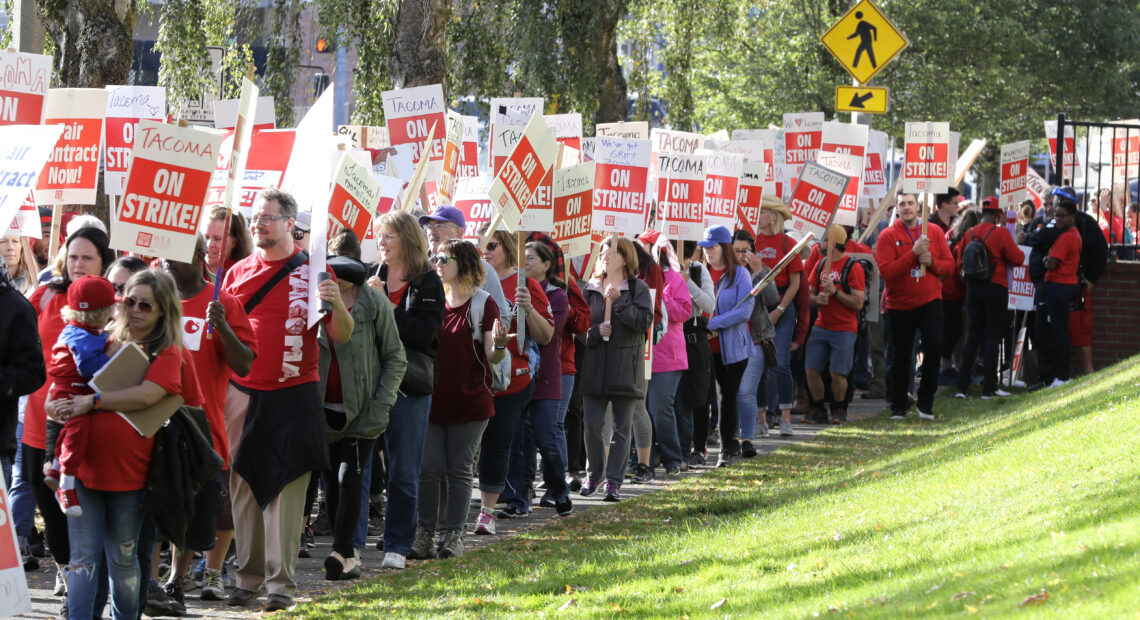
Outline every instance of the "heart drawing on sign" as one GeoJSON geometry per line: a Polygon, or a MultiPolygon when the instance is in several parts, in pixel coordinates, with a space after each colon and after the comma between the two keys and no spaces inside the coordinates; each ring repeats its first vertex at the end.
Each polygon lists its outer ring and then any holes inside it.
{"type": "Polygon", "coordinates": [[[798,127],[802,125],[803,119],[801,118],[796,118],[795,121],[796,126],[798,127]]]}

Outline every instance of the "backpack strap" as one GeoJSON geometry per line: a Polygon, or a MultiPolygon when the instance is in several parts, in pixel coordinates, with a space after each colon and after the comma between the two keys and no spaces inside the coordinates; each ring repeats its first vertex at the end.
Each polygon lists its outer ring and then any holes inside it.
{"type": "Polygon", "coordinates": [[[471,298],[467,316],[472,335],[473,340],[481,344],[483,341],[483,333],[481,328],[485,307],[486,301],[489,295],[486,291],[480,288],[475,290],[471,298]]]}
{"type": "Polygon", "coordinates": [[[250,314],[254,308],[260,304],[268,294],[277,284],[309,259],[309,255],[306,251],[302,250],[295,254],[260,288],[253,295],[244,306],[245,314],[250,314]]]}

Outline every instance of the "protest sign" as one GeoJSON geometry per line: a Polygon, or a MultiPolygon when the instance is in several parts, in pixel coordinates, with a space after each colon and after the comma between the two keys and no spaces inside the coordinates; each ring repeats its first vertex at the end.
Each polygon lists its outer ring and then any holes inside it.
{"type": "Polygon", "coordinates": [[[380,197],[372,217],[373,224],[367,227],[365,234],[361,239],[361,260],[367,264],[377,263],[378,254],[375,218],[398,208],[399,202],[399,196],[405,183],[401,180],[390,176],[373,174],[373,179],[380,185],[380,197]]]}
{"type": "Polygon", "coordinates": [[[648,172],[651,156],[651,144],[649,140],[600,136],[595,139],[595,154],[596,170],[591,228],[595,230],[633,235],[644,231],[647,216],[646,195],[648,172]]]}
{"type": "Polygon", "coordinates": [[[488,175],[460,179],[457,183],[455,201],[454,206],[463,213],[465,220],[464,238],[478,242],[483,228],[489,225],[496,215],[496,211],[491,202],[489,192],[495,177],[488,175]]]}
{"type": "Polygon", "coordinates": [[[702,134],[654,128],[650,133],[653,153],[669,152],[673,153],[692,154],[698,149],[703,147],[704,138],[702,134]]]}
{"type": "Polygon", "coordinates": [[[887,142],[888,138],[885,132],[870,130],[868,136],[868,146],[865,158],[863,180],[863,190],[862,197],[879,200],[886,197],[888,186],[886,179],[884,164],[886,160],[887,142]]]}
{"type": "Polygon", "coordinates": [[[551,237],[560,247],[567,258],[588,254],[591,250],[592,242],[590,225],[592,216],[593,190],[596,170],[594,161],[554,170],[554,226],[551,237]]]}
{"type": "MultiPolygon", "coordinates": [[[[1133,126],[1127,127],[1106,129],[1105,134],[1111,139],[1112,165],[1113,163],[1112,174],[1117,182],[1122,182],[1126,179],[1136,179],[1140,174],[1140,130],[1135,127],[1140,124],[1140,119],[1120,120],[1118,123],[1133,126]]],[[[1102,186],[1107,184],[1102,181],[1102,186]]]]}
{"type": "Polygon", "coordinates": [[[122,196],[133,145],[139,121],[143,119],[161,121],[166,118],[166,91],[165,87],[147,86],[109,86],[106,113],[106,141],[104,155],[104,191],[109,196],[115,195],[122,196]]]}
{"type": "Polygon", "coordinates": [[[584,137],[582,141],[582,146],[581,157],[583,162],[592,161],[594,160],[595,143],[595,138],[591,137],[584,137]]]}
{"type": "Polygon", "coordinates": [[[1050,185],[1046,182],[1030,167],[1027,172],[1026,186],[1027,196],[1035,203],[1035,208],[1040,209],[1043,202],[1043,198],[1050,192],[1050,185]]]}
{"type": "Polygon", "coordinates": [[[950,164],[947,168],[947,192],[949,187],[958,185],[957,176],[957,162],[959,158],[959,150],[961,133],[951,131],[948,143],[948,149],[947,160],[950,164]]]}
{"type": "MultiPolygon", "coordinates": [[[[1075,177],[1075,168],[1081,164],[1076,150],[1074,128],[1070,123],[1065,126],[1065,133],[1062,145],[1063,171],[1062,178],[1071,182],[1075,177]]],[[[1044,124],[1049,150],[1050,164],[1055,171],[1057,167],[1056,157],[1057,147],[1057,120],[1045,120],[1044,124]]]]}
{"type": "MultiPolygon", "coordinates": [[[[564,114],[545,115],[543,118],[559,143],[578,151],[581,151],[582,129],[582,118],[580,113],[568,113],[564,114]]],[[[571,163],[579,163],[575,161],[571,163]]]]}
{"type": "Polygon", "coordinates": [[[426,173],[426,180],[437,180],[441,178],[446,137],[445,102],[441,84],[430,85],[382,92],[382,103],[391,144],[413,144],[413,162],[418,164],[424,151],[428,151],[429,163],[426,173]],[[434,125],[430,146],[425,143],[434,125]]]}
{"type": "Polygon", "coordinates": [[[951,163],[949,157],[949,145],[950,135],[949,122],[906,122],[905,127],[905,155],[901,187],[901,193],[944,193],[948,192],[951,163]]]}
{"type": "Polygon", "coordinates": [[[813,233],[816,239],[826,239],[826,232],[831,223],[839,203],[851,179],[847,176],[829,169],[815,162],[810,162],[803,167],[801,174],[794,187],[788,205],[789,209],[792,214],[792,230],[802,233],[809,232],[813,233]]]}
{"type": "Polygon", "coordinates": [[[610,137],[643,140],[649,139],[650,135],[648,122],[644,121],[638,121],[634,122],[597,123],[595,127],[595,137],[610,137]]]}
{"type": "Polygon", "coordinates": [[[400,179],[405,183],[409,182],[416,167],[412,160],[412,145],[404,144],[371,150],[372,156],[372,169],[374,175],[382,175],[400,179]]]}
{"type": "Polygon", "coordinates": [[[1026,140],[1009,144],[1002,145],[1000,152],[1000,161],[1001,169],[999,206],[1004,210],[1015,209],[1026,199],[1027,175],[1029,168],[1030,141],[1026,140]]]}
{"type": "MultiPolygon", "coordinates": [[[[319,284],[322,278],[321,274],[327,272],[327,232],[329,224],[328,199],[313,204],[311,219],[309,260],[307,265],[303,265],[290,275],[291,292],[297,290],[299,284],[307,287],[307,329],[311,329],[325,316],[321,311],[322,303],[319,297],[319,284]],[[304,279],[304,285],[299,281],[304,279]]],[[[291,308],[291,318],[296,310],[291,308]]]]}
{"type": "MultiPolygon", "coordinates": [[[[489,151],[493,153],[502,148],[495,145],[499,135],[496,129],[502,126],[525,126],[533,115],[537,114],[541,115],[544,107],[544,99],[540,97],[492,97],[490,101],[489,116],[490,135],[489,140],[489,151]]],[[[509,153],[510,146],[504,152],[509,153]]]]}
{"type": "MultiPolygon", "coordinates": [[[[233,139],[227,150],[228,156],[222,202],[228,215],[239,209],[239,205],[248,155],[251,147],[254,114],[259,91],[258,87],[252,82],[252,66],[247,76],[242,79],[237,118],[233,133],[233,139]]],[[[219,266],[216,274],[215,297],[222,278],[222,267],[219,266]]],[[[227,217],[225,228],[231,223],[227,217]]],[[[213,330],[208,327],[208,334],[213,330]]],[[[249,215],[248,210],[245,215],[249,215]]]]}
{"type": "Polygon", "coordinates": [[[34,202],[33,192],[29,191],[25,200],[19,207],[8,228],[1,233],[0,237],[20,237],[24,236],[39,239],[43,236],[43,231],[38,210],[34,202]]]}
{"type": "Polygon", "coordinates": [[[705,227],[723,225],[730,230],[734,229],[737,210],[738,191],[744,160],[742,155],[718,151],[707,152],[705,184],[704,189],[703,218],[705,227]]]}
{"type": "Polygon", "coordinates": [[[746,231],[755,238],[758,234],[759,228],[758,222],[761,209],[762,198],[766,190],[764,180],[767,173],[768,163],[753,161],[747,161],[743,163],[738,198],[737,227],[746,231]]]}
{"type": "MultiPolygon", "coordinates": [[[[63,125],[7,125],[0,127],[0,168],[0,230],[8,230],[19,212],[33,190],[53,148],[63,131],[63,125]]],[[[35,228],[39,231],[38,213],[35,228]]]]}
{"type": "Polygon", "coordinates": [[[12,617],[32,610],[32,602],[20,553],[14,518],[6,485],[0,485],[0,592],[5,593],[0,598],[0,617],[12,617]]]}
{"type": "Polygon", "coordinates": [[[707,155],[701,155],[673,152],[656,153],[658,177],[656,189],[657,214],[655,228],[675,239],[686,240],[699,240],[703,237],[704,223],[704,193],[707,155]]]}
{"type": "Polygon", "coordinates": [[[327,204],[328,195],[335,157],[339,157],[334,137],[329,134],[333,123],[334,88],[329,87],[308,111],[297,126],[288,166],[280,188],[293,194],[302,210],[308,210],[319,204],[327,204]]]}
{"type": "Polygon", "coordinates": [[[497,175],[503,165],[521,138],[526,127],[526,123],[515,125],[501,123],[492,128],[491,135],[490,165],[492,174],[497,175]]]}
{"type": "MultiPolygon", "coordinates": [[[[261,131],[275,129],[275,115],[274,100],[272,96],[257,96],[250,118],[252,122],[252,130],[261,131]]],[[[213,102],[214,118],[215,129],[232,129],[237,127],[241,104],[241,98],[228,100],[217,100],[213,102]]]]}
{"type": "Polygon", "coordinates": [[[861,186],[868,138],[868,129],[866,125],[824,122],[819,156],[817,161],[824,166],[850,177],[851,181],[848,185],[835,216],[834,223],[844,226],[855,226],[859,199],[862,192],[861,186]]]}
{"type": "Polygon", "coordinates": [[[0,50],[0,126],[13,124],[28,125],[40,125],[44,118],[45,100],[51,80],[52,56],[0,50]]]}
{"type": "Polygon", "coordinates": [[[773,150],[773,157],[769,172],[773,176],[776,189],[776,195],[781,197],[786,201],[789,197],[790,190],[792,184],[788,182],[786,159],[786,144],[784,130],[780,129],[774,133],[773,150]]]}
{"type": "Polygon", "coordinates": [[[479,117],[471,116],[464,116],[464,131],[457,177],[464,178],[479,176],[479,151],[478,147],[479,125],[479,117]]]}
{"type": "MultiPolygon", "coordinates": [[[[489,191],[490,198],[498,210],[505,228],[513,233],[517,229],[523,214],[543,179],[553,166],[559,145],[539,114],[535,114],[531,118],[510,155],[497,173],[489,191]]],[[[548,230],[554,226],[551,220],[551,226],[544,230],[548,230]]]]}
{"type": "Polygon", "coordinates": [[[815,161],[818,155],[822,137],[822,127],[825,115],[821,112],[807,113],[783,114],[784,146],[784,166],[786,179],[795,179],[799,177],[801,168],[805,163],[815,161]]]}
{"type": "Polygon", "coordinates": [[[464,117],[456,112],[448,110],[446,116],[446,140],[440,181],[438,185],[438,193],[442,202],[451,203],[454,195],[454,186],[457,178],[464,132],[464,117]]]}
{"type": "Polygon", "coordinates": [[[1018,246],[1024,254],[1023,264],[1007,268],[1007,280],[1009,296],[1007,309],[1011,310],[1030,311],[1034,310],[1035,287],[1028,274],[1028,262],[1032,248],[1028,246],[1018,246]]]}
{"type": "Polygon", "coordinates": [[[781,190],[776,181],[783,179],[784,158],[783,135],[779,130],[765,129],[748,129],[744,130],[733,130],[732,135],[732,141],[727,149],[731,152],[742,152],[731,149],[732,142],[743,142],[751,144],[754,140],[763,143],[763,160],[758,160],[748,157],[754,161],[762,161],[768,165],[765,181],[765,192],[781,195],[781,190]]]}
{"type": "Polygon", "coordinates": [[[143,119],[139,124],[134,153],[120,208],[111,228],[110,246],[119,250],[160,257],[187,263],[191,262],[206,195],[221,143],[221,136],[193,128],[170,125],[143,119]]]}
{"type": "Polygon", "coordinates": [[[328,209],[330,221],[329,238],[346,228],[351,229],[359,239],[364,239],[371,223],[372,217],[379,205],[382,193],[380,182],[374,179],[369,168],[363,165],[349,153],[345,152],[341,158],[336,172],[328,209]]]}
{"type": "Polygon", "coordinates": [[[552,200],[554,167],[552,164],[531,196],[530,202],[522,214],[517,230],[524,231],[535,231],[548,232],[554,228],[554,213],[552,200]]]}
{"type": "MultiPolygon", "coordinates": [[[[282,182],[296,135],[294,130],[272,130],[256,132],[251,137],[240,191],[235,209],[247,218],[251,213],[253,204],[258,194],[266,189],[280,187],[282,182]]],[[[234,136],[230,133],[222,139],[220,156],[211,181],[205,207],[224,205],[224,194],[234,136]]]]}
{"type": "Polygon", "coordinates": [[[45,125],[64,124],[64,131],[55,144],[36,186],[35,200],[39,205],[62,204],[95,204],[99,157],[103,141],[103,128],[107,97],[105,89],[49,89],[45,105],[45,125]]]}
{"type": "Polygon", "coordinates": [[[361,148],[378,149],[390,146],[389,136],[387,127],[379,126],[345,125],[339,125],[337,129],[337,135],[344,138],[347,146],[351,148],[361,148]]]}

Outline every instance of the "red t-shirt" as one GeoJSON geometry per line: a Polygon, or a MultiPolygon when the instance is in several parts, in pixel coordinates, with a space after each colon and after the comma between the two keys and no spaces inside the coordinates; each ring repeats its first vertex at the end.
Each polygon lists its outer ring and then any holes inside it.
{"type": "MultiPolygon", "coordinates": [[[[482,350],[475,352],[480,343],[474,341],[468,321],[468,310],[472,301],[468,301],[457,308],[445,306],[444,318],[438,334],[439,348],[436,359],[440,379],[433,394],[429,419],[434,424],[458,424],[488,419],[494,415],[494,399],[491,392],[492,382],[491,368],[482,350]]],[[[493,299],[488,296],[484,309],[481,329],[485,333],[493,330],[495,320],[499,315],[498,308],[493,299]]]]}
{"type": "MultiPolygon", "coordinates": [[[[840,302],[833,296],[826,305],[819,306],[817,319],[814,325],[828,330],[844,332],[858,332],[858,310],[852,309],[840,302]]],[[[860,264],[855,263],[851,268],[848,274],[848,285],[854,294],[856,290],[866,291],[864,270],[860,264]]],[[[829,271],[827,275],[835,284],[837,291],[842,291],[841,278],[843,269],[847,262],[853,260],[845,255],[841,260],[831,262],[829,271]]],[[[816,291],[820,291],[819,266],[809,271],[809,286],[816,291]]]]}
{"type": "MultiPolygon", "coordinates": [[[[90,413],[89,448],[85,458],[80,465],[78,477],[86,487],[103,491],[130,491],[145,488],[149,473],[154,438],[144,438],[120,415],[112,411],[99,410],[90,413]]],[[[167,347],[152,362],[144,378],[159,385],[169,394],[181,394],[188,406],[201,406],[203,402],[196,376],[193,358],[183,347],[167,347]]]]}
{"type": "MultiPolygon", "coordinates": [[[[796,241],[786,234],[771,235],[765,234],[759,234],[756,239],[755,244],[756,252],[765,266],[771,269],[782,259],[785,254],[795,246],[796,241]]],[[[786,268],[776,277],[775,282],[778,288],[783,289],[789,285],[790,274],[804,272],[803,261],[798,254],[791,259],[786,268]]]]}
{"type": "Polygon", "coordinates": [[[389,299],[393,306],[397,306],[402,298],[404,293],[408,287],[409,283],[405,282],[403,286],[398,289],[394,290],[390,290],[388,294],[389,299]]]}
{"type": "MultiPolygon", "coordinates": [[[[64,327],[65,323],[60,313],[67,301],[67,292],[57,291],[48,286],[41,286],[32,293],[29,299],[37,314],[37,325],[42,344],[44,360],[50,360],[53,347],[64,327]],[[46,305],[42,308],[44,295],[51,295],[46,305]]],[[[44,406],[51,382],[46,382],[38,390],[29,396],[25,414],[24,429],[21,442],[30,446],[42,450],[46,449],[46,413],[44,406]]]]}
{"type": "MultiPolygon", "coordinates": [[[[309,264],[305,263],[279,282],[252,311],[248,318],[257,335],[260,347],[249,374],[245,377],[231,376],[234,382],[247,388],[261,390],[270,390],[319,381],[317,330],[307,328],[308,308],[309,264]]],[[[257,252],[237,263],[225,276],[222,290],[232,295],[242,306],[289,260],[266,261],[257,252]]],[[[332,318],[327,315],[323,320],[327,322],[332,318]]],[[[332,269],[325,268],[331,276],[332,269]]]]}
{"type": "MultiPolygon", "coordinates": [[[[530,381],[529,370],[529,358],[525,353],[518,350],[518,338],[512,337],[508,344],[508,351],[512,358],[512,379],[507,389],[501,392],[496,393],[497,396],[509,395],[522,391],[530,381]]],[[[549,300],[541,286],[535,279],[527,277],[527,285],[531,298],[533,308],[544,318],[553,325],[553,316],[549,300]]],[[[513,305],[515,300],[518,284],[518,271],[500,280],[504,296],[512,306],[512,322],[507,328],[508,333],[517,333],[518,326],[517,316],[513,312],[513,305]]]]}
{"type": "Polygon", "coordinates": [[[1060,263],[1055,269],[1046,270],[1045,282],[1055,282],[1061,284],[1078,284],[1077,274],[1082,246],[1082,239],[1074,226],[1059,236],[1052,246],[1048,256],[1059,259],[1060,263]]]}
{"type": "MultiPolygon", "coordinates": [[[[224,405],[227,385],[232,372],[226,360],[222,339],[216,334],[211,338],[205,338],[207,308],[212,299],[213,287],[208,286],[192,298],[182,301],[183,317],[183,343],[194,361],[195,375],[205,403],[203,407],[209,422],[214,448],[225,461],[228,468],[230,454],[224,416],[224,405]]],[[[226,292],[219,292],[219,301],[226,311],[226,321],[240,341],[251,348],[256,359],[257,351],[257,337],[241,304],[226,292]]]]}

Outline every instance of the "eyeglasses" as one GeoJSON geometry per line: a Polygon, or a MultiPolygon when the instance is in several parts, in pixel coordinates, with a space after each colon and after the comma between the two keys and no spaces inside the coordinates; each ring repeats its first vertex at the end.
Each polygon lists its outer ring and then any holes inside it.
{"type": "Polygon", "coordinates": [[[150,302],[139,300],[133,297],[128,296],[123,299],[124,306],[128,309],[132,309],[137,305],[138,309],[144,313],[151,313],[154,309],[154,305],[150,302]]]}
{"type": "Polygon", "coordinates": [[[251,225],[256,226],[262,224],[268,224],[274,221],[291,219],[287,216],[254,215],[256,216],[251,217],[249,221],[251,225]]]}
{"type": "Polygon", "coordinates": [[[433,221],[428,223],[425,227],[432,231],[449,226],[454,226],[458,227],[458,225],[453,222],[449,221],[433,221]]]}
{"type": "Polygon", "coordinates": [[[493,251],[497,249],[500,245],[499,242],[493,241],[491,241],[486,244],[486,251],[493,251]]]}
{"type": "Polygon", "coordinates": [[[113,284],[113,289],[117,295],[122,296],[125,290],[125,282],[120,284],[113,284]]]}
{"type": "Polygon", "coordinates": [[[438,254],[433,256],[428,259],[434,265],[445,265],[454,258],[446,254],[438,254]]]}

